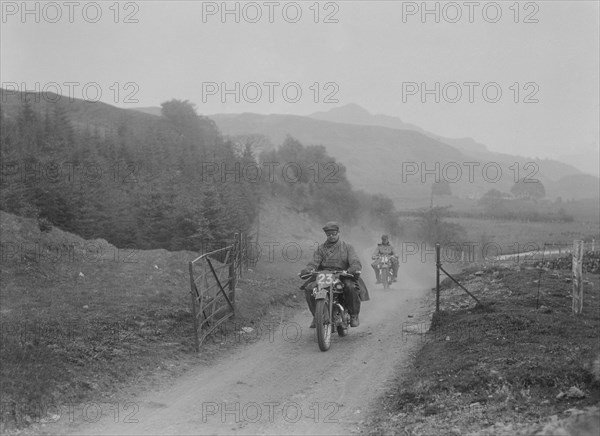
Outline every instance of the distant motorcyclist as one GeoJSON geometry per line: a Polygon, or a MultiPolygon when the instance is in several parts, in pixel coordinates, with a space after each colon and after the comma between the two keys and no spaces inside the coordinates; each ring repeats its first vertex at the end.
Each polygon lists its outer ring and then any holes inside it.
{"type": "Polygon", "coordinates": [[[372,255],[372,259],[375,261],[371,265],[375,271],[376,279],[376,283],[379,284],[381,283],[381,279],[379,275],[379,268],[378,270],[379,259],[381,255],[389,255],[392,266],[392,270],[393,274],[392,282],[397,282],[397,275],[399,266],[398,257],[395,252],[394,248],[389,242],[389,236],[385,234],[381,236],[382,242],[378,244],[372,255]]]}
{"type": "MultiPolygon", "coordinates": [[[[307,274],[311,271],[317,271],[326,269],[346,271],[348,273],[354,275],[355,280],[359,278],[362,266],[354,248],[349,244],[339,239],[339,226],[337,222],[331,221],[326,224],[323,229],[327,237],[326,242],[319,245],[313,256],[313,260],[307,264],[306,269],[302,270],[301,275],[307,274]]],[[[347,308],[350,315],[350,323],[351,327],[358,327],[360,323],[359,320],[359,315],[361,303],[361,290],[357,281],[347,277],[341,277],[340,279],[344,285],[344,303],[347,308]]],[[[314,280],[310,280],[301,287],[305,290],[306,299],[313,318],[310,328],[315,328],[315,314],[316,302],[312,292],[314,280]]],[[[368,291],[365,299],[363,300],[368,300],[368,291]]]]}

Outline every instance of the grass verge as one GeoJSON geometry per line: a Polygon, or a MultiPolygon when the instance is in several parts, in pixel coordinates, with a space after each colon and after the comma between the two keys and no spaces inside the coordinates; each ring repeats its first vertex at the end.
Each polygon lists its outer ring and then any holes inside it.
{"type": "Polygon", "coordinates": [[[236,317],[218,332],[231,340],[225,341],[209,337],[198,354],[194,350],[187,263],[197,254],[186,252],[120,250],[101,240],[88,241],[55,228],[41,233],[35,221],[0,212],[2,259],[0,274],[1,329],[0,334],[0,427],[1,433],[39,430],[41,423],[54,421],[52,415],[60,407],[107,402],[124,406],[144,390],[159,388],[192,366],[207,364],[255,338],[234,333],[242,326],[253,326],[274,309],[285,306],[298,307],[298,282],[273,266],[267,272],[260,269],[246,273],[240,281],[236,317]]]}
{"type": "MultiPolygon", "coordinates": [[[[423,344],[409,373],[398,379],[394,388],[387,392],[369,425],[371,434],[465,434],[469,433],[492,434],[531,434],[552,416],[559,420],[585,408],[597,405],[600,400],[600,375],[593,362],[599,356],[600,306],[598,274],[586,274],[583,315],[575,316],[571,310],[571,295],[570,272],[516,267],[495,266],[478,270],[474,268],[462,272],[456,276],[485,306],[475,305],[468,295],[446,279],[441,295],[442,311],[433,316],[429,330],[424,326],[414,326],[410,331],[421,336],[423,344]]],[[[596,407],[589,418],[596,423],[595,432],[600,426],[596,407]]],[[[543,434],[586,434],[561,432],[543,434]]]]}

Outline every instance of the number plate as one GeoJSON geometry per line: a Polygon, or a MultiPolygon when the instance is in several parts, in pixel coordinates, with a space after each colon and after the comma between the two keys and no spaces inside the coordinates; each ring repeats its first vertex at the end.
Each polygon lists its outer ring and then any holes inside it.
{"type": "Polygon", "coordinates": [[[333,274],[327,273],[319,273],[317,277],[317,284],[320,286],[325,286],[333,284],[334,278],[333,274]]]}
{"type": "Polygon", "coordinates": [[[314,293],[315,300],[328,298],[327,297],[327,291],[324,289],[316,289],[314,293]]]}

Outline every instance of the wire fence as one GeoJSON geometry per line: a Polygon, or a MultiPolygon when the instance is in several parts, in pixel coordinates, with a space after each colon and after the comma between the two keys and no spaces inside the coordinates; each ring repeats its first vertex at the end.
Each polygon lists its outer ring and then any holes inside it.
{"type": "MultiPolygon", "coordinates": [[[[568,270],[570,277],[566,278],[567,283],[572,283],[572,309],[575,314],[580,314],[583,308],[583,291],[584,273],[600,273],[600,251],[593,240],[586,243],[580,240],[574,240],[568,244],[555,242],[544,244],[543,249],[532,251],[516,253],[497,259],[504,265],[509,261],[524,263],[527,266],[536,268],[539,273],[537,284],[537,308],[540,308],[540,287],[544,274],[550,271],[559,269],[568,270]]],[[[442,245],[437,243],[435,248],[436,258],[436,312],[440,312],[440,297],[441,293],[440,278],[442,272],[453,282],[473,299],[478,305],[482,304],[479,299],[454,277],[444,269],[441,255],[442,251],[442,245]]],[[[476,275],[484,273],[480,271],[476,275]]]]}

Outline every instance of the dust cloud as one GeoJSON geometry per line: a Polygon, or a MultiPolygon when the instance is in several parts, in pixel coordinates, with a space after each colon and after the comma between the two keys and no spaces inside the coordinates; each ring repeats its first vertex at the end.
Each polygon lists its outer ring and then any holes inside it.
{"type": "Polygon", "coordinates": [[[402,254],[403,240],[391,238],[390,242],[399,256],[398,282],[392,284],[390,290],[384,290],[382,285],[376,285],[375,274],[371,266],[372,261],[371,256],[377,244],[381,242],[381,235],[386,232],[360,224],[349,228],[341,228],[339,237],[354,246],[363,266],[361,275],[369,290],[371,300],[363,303],[361,309],[361,321],[373,324],[388,317],[392,312],[398,312],[399,308],[410,301],[425,296],[435,285],[435,258],[430,255],[423,257],[419,253],[403,258],[402,254]]]}

